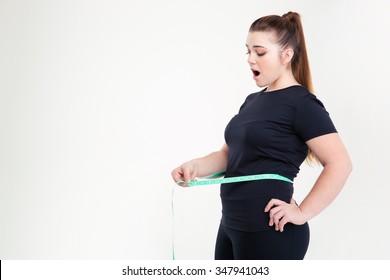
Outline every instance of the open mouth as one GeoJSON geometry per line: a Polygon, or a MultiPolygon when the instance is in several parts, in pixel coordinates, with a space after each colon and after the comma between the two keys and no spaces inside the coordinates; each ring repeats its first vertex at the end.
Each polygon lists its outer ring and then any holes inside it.
{"type": "Polygon", "coordinates": [[[256,70],[251,69],[253,70],[252,71],[255,77],[258,77],[260,74],[260,72],[256,70]]]}

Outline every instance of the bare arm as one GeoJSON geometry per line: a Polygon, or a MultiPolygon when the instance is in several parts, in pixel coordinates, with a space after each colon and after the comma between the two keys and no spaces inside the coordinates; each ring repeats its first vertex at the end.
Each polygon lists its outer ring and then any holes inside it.
{"type": "Polygon", "coordinates": [[[171,174],[175,182],[182,180],[188,183],[196,177],[202,177],[210,175],[216,173],[221,172],[226,170],[228,158],[228,154],[229,150],[227,145],[225,143],[220,150],[203,157],[191,160],[174,169],[171,174]]]}
{"type": "Polygon", "coordinates": [[[307,142],[308,146],[314,153],[320,161],[324,168],[311,190],[299,206],[298,208],[292,200],[289,204],[273,198],[266,206],[265,211],[270,213],[270,226],[275,225],[276,230],[283,230],[284,225],[288,222],[296,224],[302,224],[316,216],[328,206],[337,197],[344,185],[352,169],[351,161],[347,152],[338,134],[334,133],[313,138],[307,142]]]}
{"type": "Polygon", "coordinates": [[[307,220],[311,219],[327,207],[337,196],[343,187],[352,169],[352,164],[348,154],[338,134],[336,133],[335,133],[311,139],[307,143],[309,147],[314,153],[320,161],[324,168],[310,192],[302,202],[299,207],[307,220]]]}

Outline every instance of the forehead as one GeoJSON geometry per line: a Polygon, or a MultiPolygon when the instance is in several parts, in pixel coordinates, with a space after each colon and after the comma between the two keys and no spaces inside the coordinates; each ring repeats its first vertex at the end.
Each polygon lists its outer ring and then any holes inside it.
{"type": "Polygon", "coordinates": [[[254,32],[249,32],[248,34],[246,43],[247,47],[251,48],[256,47],[262,47],[268,49],[278,48],[278,43],[277,45],[276,40],[274,32],[260,31],[256,31],[254,32]]]}

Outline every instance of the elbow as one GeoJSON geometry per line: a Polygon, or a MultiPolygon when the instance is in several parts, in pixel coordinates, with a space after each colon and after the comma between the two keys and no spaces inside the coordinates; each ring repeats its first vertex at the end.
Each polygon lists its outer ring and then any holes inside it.
{"type": "Polygon", "coordinates": [[[346,156],[345,165],[345,169],[348,177],[352,172],[353,168],[353,166],[352,162],[349,156],[346,156]]]}
{"type": "Polygon", "coordinates": [[[344,177],[344,180],[347,180],[350,175],[351,174],[353,169],[353,165],[351,159],[348,157],[346,157],[345,160],[340,162],[342,164],[339,164],[338,168],[341,172],[340,171],[340,175],[344,177]]]}
{"type": "Polygon", "coordinates": [[[351,160],[348,155],[343,157],[339,157],[336,159],[332,160],[332,161],[325,164],[324,163],[324,168],[331,169],[338,174],[345,180],[347,179],[352,172],[353,168],[353,165],[351,160]]]}
{"type": "Polygon", "coordinates": [[[349,169],[349,174],[352,173],[353,167],[352,161],[350,159],[349,164],[348,169],[349,167],[348,171],[349,169]]]}

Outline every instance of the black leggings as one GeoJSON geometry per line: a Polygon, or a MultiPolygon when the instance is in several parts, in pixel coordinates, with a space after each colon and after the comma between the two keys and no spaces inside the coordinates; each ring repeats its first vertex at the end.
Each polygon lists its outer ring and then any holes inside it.
{"type": "Polygon", "coordinates": [[[300,225],[296,225],[289,223],[284,226],[284,232],[276,231],[273,227],[272,229],[258,232],[245,232],[227,228],[221,224],[219,228],[215,250],[215,259],[218,260],[302,260],[306,254],[309,243],[310,233],[308,224],[300,225]]]}

